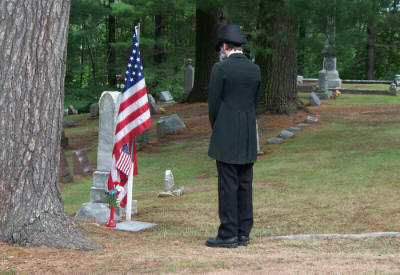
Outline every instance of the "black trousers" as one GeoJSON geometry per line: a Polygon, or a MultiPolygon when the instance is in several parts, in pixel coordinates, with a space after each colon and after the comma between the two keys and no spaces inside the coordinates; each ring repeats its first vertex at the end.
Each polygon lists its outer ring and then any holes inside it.
{"type": "Polygon", "coordinates": [[[245,164],[230,164],[218,161],[217,160],[218,180],[219,215],[221,224],[220,224],[218,232],[218,237],[223,238],[228,238],[236,236],[249,236],[253,223],[252,190],[253,168],[253,163],[245,164]]]}

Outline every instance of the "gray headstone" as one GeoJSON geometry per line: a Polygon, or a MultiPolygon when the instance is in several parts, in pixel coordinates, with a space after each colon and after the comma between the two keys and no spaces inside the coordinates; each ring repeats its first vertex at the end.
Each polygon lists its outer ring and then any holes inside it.
{"type": "Polygon", "coordinates": [[[74,121],[67,120],[63,120],[63,128],[65,128],[74,127],[75,125],[74,121]]]}
{"type": "Polygon", "coordinates": [[[102,171],[110,171],[112,164],[112,153],[116,123],[116,118],[118,114],[121,92],[110,92],[106,91],[102,93],[99,102],[99,112],[100,116],[99,121],[98,147],[97,162],[97,170],[102,171]]]}
{"type": "Polygon", "coordinates": [[[186,126],[177,114],[174,114],[166,116],[160,117],[159,121],[157,123],[157,134],[158,138],[161,138],[176,131],[181,129],[186,128],[186,126]]]}
{"type": "Polygon", "coordinates": [[[289,126],[288,131],[292,132],[299,131],[302,129],[298,127],[290,127],[289,126]]]}
{"type": "Polygon", "coordinates": [[[62,130],[61,142],[61,146],[62,148],[66,148],[67,147],[69,143],[69,139],[66,137],[65,132],[66,131],[62,130]]]}
{"type": "Polygon", "coordinates": [[[147,96],[148,96],[148,100],[150,109],[150,113],[153,114],[157,114],[159,111],[159,109],[154,98],[151,94],[148,93],[147,96]]]}
{"type": "Polygon", "coordinates": [[[284,139],[289,139],[293,137],[294,135],[295,134],[287,130],[283,130],[279,133],[281,134],[278,136],[284,139]]]}
{"type": "MultiPolygon", "coordinates": [[[[110,209],[107,203],[101,203],[87,202],[89,203],[84,203],[80,209],[76,214],[74,218],[75,220],[82,221],[96,221],[100,223],[104,223],[108,222],[110,215],[110,209]]],[[[114,215],[114,219],[117,221],[121,220],[121,215],[119,215],[118,211],[115,211],[114,215]]]]}
{"type": "Polygon", "coordinates": [[[323,70],[320,72],[325,72],[326,74],[327,80],[326,78],[327,84],[327,88],[338,88],[341,86],[342,82],[336,69],[336,57],[324,57],[323,64],[323,70]]]}
{"type": "Polygon", "coordinates": [[[319,98],[316,93],[312,92],[310,95],[310,105],[313,106],[319,106],[321,103],[319,98]]]}
{"type": "Polygon", "coordinates": [[[149,139],[149,129],[146,130],[135,137],[135,146],[137,151],[138,151],[147,146],[149,139]]]}
{"type": "Polygon", "coordinates": [[[397,96],[397,91],[396,84],[394,83],[392,83],[389,89],[389,94],[396,96],[397,96]]]}
{"type": "Polygon", "coordinates": [[[310,125],[306,123],[300,123],[296,125],[298,128],[308,127],[310,125]]]}
{"type": "Polygon", "coordinates": [[[171,95],[169,91],[163,91],[161,92],[160,93],[160,102],[164,102],[162,103],[168,102],[172,102],[174,101],[172,96],[171,95]]]}
{"type": "Polygon", "coordinates": [[[79,150],[78,151],[74,151],[72,154],[73,166],[74,175],[82,175],[90,171],[91,171],[91,167],[89,163],[87,155],[85,152],[86,151],[79,150]]]}
{"type": "Polygon", "coordinates": [[[328,89],[327,79],[327,75],[325,71],[323,71],[323,70],[319,72],[318,77],[318,83],[317,81],[318,91],[321,92],[326,92],[328,89]]]}
{"type": "Polygon", "coordinates": [[[174,182],[174,178],[171,170],[166,170],[165,172],[165,176],[164,180],[165,182],[164,191],[166,191],[167,192],[172,190],[175,184],[174,182]]]}
{"type": "Polygon", "coordinates": [[[283,139],[281,138],[269,138],[267,141],[268,144],[279,144],[283,142],[283,139]]]}
{"type": "Polygon", "coordinates": [[[69,115],[78,114],[78,111],[71,105],[69,105],[68,108],[68,113],[69,115]]]}
{"type": "Polygon", "coordinates": [[[400,74],[396,74],[395,77],[394,81],[396,85],[396,86],[400,86],[400,74]]]}
{"type": "Polygon", "coordinates": [[[317,123],[318,122],[318,118],[313,117],[311,116],[307,116],[306,121],[306,123],[317,123]]]}
{"type": "Polygon", "coordinates": [[[94,103],[90,105],[90,118],[94,119],[99,117],[99,105],[98,103],[94,103]]]}
{"type": "Polygon", "coordinates": [[[303,76],[299,75],[297,77],[297,84],[303,84],[303,76]]]}
{"type": "Polygon", "coordinates": [[[190,94],[193,88],[194,80],[194,69],[192,66],[192,61],[190,58],[187,60],[187,64],[185,68],[184,69],[184,91],[182,95],[181,101],[186,101],[186,100],[190,94]]]}
{"type": "Polygon", "coordinates": [[[65,154],[62,148],[61,147],[60,153],[59,172],[59,178],[60,182],[65,183],[71,182],[73,179],[72,174],[71,176],[69,165],[66,158],[65,154]]]}

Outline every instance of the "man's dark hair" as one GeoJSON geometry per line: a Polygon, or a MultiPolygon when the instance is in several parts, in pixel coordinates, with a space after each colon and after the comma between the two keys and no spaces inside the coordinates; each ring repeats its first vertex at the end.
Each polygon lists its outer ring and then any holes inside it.
{"type": "Polygon", "coordinates": [[[237,45],[236,43],[236,45],[228,42],[224,42],[227,46],[228,50],[241,50],[243,49],[241,45],[237,45]]]}

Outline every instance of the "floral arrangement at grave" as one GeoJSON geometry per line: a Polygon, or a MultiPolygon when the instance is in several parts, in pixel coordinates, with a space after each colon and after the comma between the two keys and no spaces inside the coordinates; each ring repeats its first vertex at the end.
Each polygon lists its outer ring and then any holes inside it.
{"type": "Polygon", "coordinates": [[[337,90],[332,93],[332,98],[335,99],[339,96],[340,96],[341,92],[337,90]]]}
{"type": "Polygon", "coordinates": [[[120,198],[118,198],[118,195],[125,189],[121,186],[117,185],[115,185],[115,188],[111,190],[105,192],[107,203],[109,204],[110,208],[111,206],[115,207],[119,206],[121,202],[120,198]]]}
{"type": "Polygon", "coordinates": [[[119,206],[121,202],[121,198],[119,195],[120,193],[124,191],[124,189],[123,187],[118,185],[113,185],[115,186],[115,188],[105,192],[107,202],[108,202],[110,209],[110,213],[109,222],[107,223],[106,224],[107,227],[116,227],[116,224],[114,220],[114,215],[115,207],[119,206]]]}

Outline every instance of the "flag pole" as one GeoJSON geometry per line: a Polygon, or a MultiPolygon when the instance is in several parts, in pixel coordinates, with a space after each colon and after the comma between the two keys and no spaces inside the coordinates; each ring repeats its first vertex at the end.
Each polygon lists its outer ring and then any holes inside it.
{"type": "MultiPolygon", "coordinates": [[[[132,206],[132,194],[133,180],[133,176],[134,164],[132,164],[132,168],[131,168],[128,176],[128,180],[127,184],[128,184],[127,196],[126,215],[126,220],[129,221],[131,220],[132,206]]],[[[135,139],[133,139],[131,148],[131,152],[133,152],[135,139]]]]}

